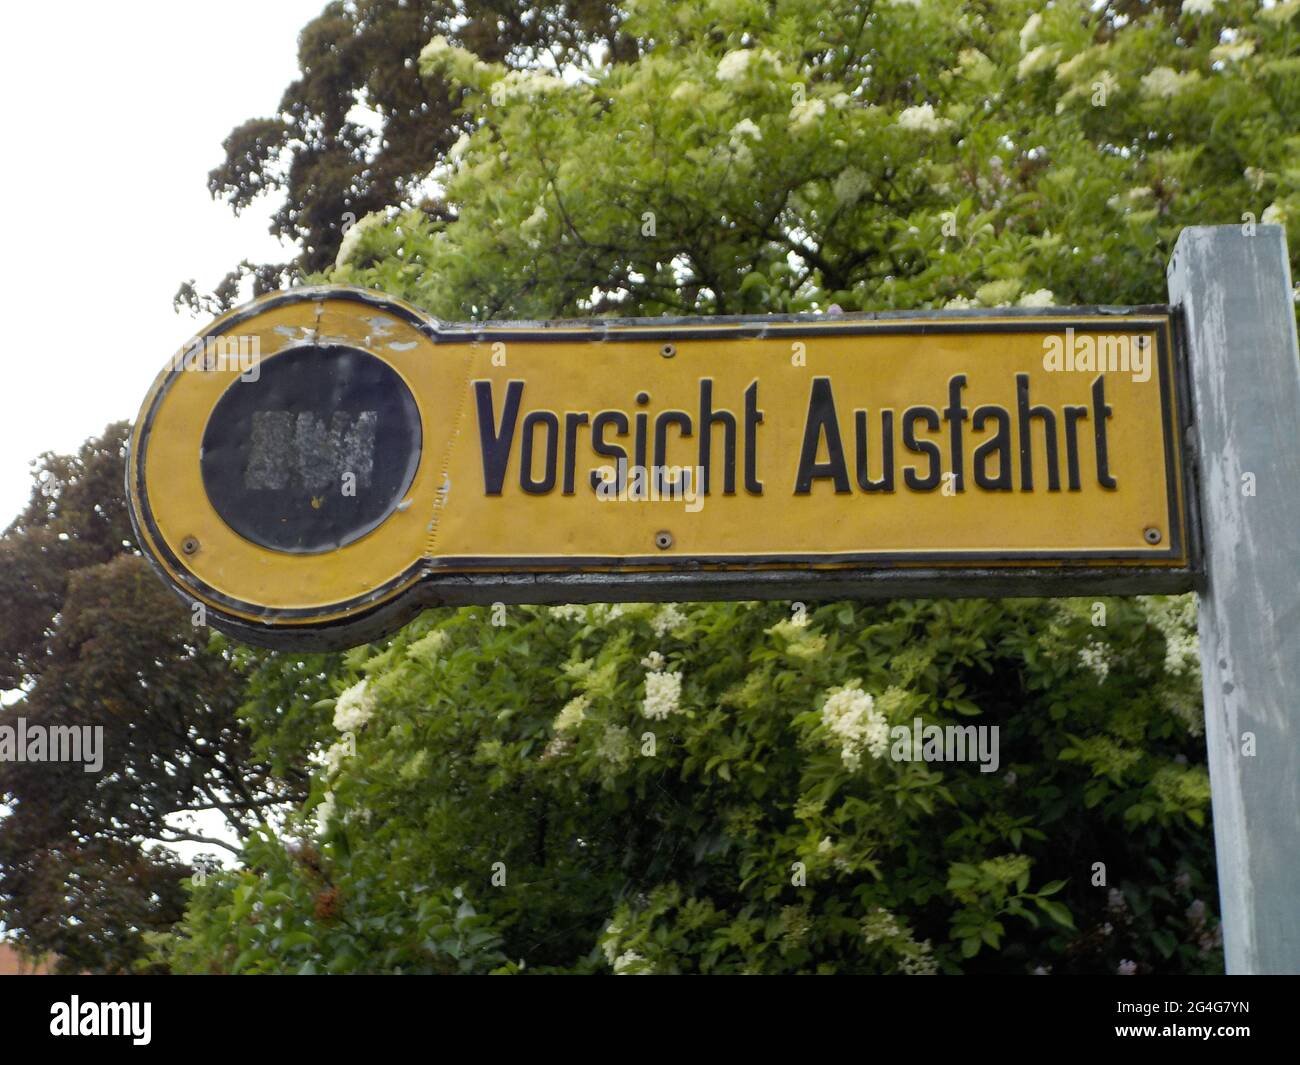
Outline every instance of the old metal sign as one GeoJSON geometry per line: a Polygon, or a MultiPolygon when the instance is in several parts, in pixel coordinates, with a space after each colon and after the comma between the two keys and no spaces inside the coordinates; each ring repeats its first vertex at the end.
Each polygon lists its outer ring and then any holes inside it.
{"type": "Polygon", "coordinates": [[[269,296],[228,314],[182,348],[155,382],[136,422],[128,473],[130,505],[141,544],[169,581],[217,626],[250,641],[284,647],[339,647],[376,637],[430,603],[1062,594],[1186,590],[1196,573],[1184,458],[1181,367],[1168,308],[1104,309],[447,325],[374,292],[323,286],[269,296]]]}

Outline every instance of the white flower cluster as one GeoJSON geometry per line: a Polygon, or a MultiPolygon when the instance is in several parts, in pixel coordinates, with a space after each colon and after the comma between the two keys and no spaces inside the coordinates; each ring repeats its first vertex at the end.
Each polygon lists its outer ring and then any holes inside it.
{"type": "Polygon", "coordinates": [[[862,931],[865,941],[869,944],[900,938],[904,933],[893,914],[878,906],[862,922],[862,931]]]}
{"type": "Polygon", "coordinates": [[[386,221],[386,215],[382,210],[369,213],[353,224],[342,237],[336,257],[335,269],[339,269],[350,261],[355,254],[363,234],[369,229],[382,224],[386,221]]]}
{"type": "Polygon", "coordinates": [[[1168,67],[1159,66],[1141,78],[1141,86],[1146,95],[1157,98],[1170,98],[1176,95],[1189,85],[1199,80],[1200,76],[1196,71],[1180,73],[1168,67]]]}
{"type": "Polygon", "coordinates": [[[604,760],[617,767],[622,766],[631,758],[632,753],[630,736],[627,728],[612,725],[607,727],[598,747],[598,753],[604,760]]]}
{"type": "Polygon", "coordinates": [[[1199,643],[1196,628],[1196,608],[1194,599],[1189,596],[1160,600],[1154,597],[1139,597],[1149,622],[1161,632],[1166,641],[1165,672],[1173,677],[1199,669],[1199,643]]]}
{"type": "Polygon", "coordinates": [[[1111,666],[1110,650],[1106,645],[1094,640],[1079,651],[1079,658],[1082,665],[1092,671],[1096,675],[1099,685],[1105,681],[1109,673],[1111,666]]]}
{"type": "Polygon", "coordinates": [[[888,748],[889,732],[887,720],[875,707],[873,696],[858,688],[840,688],[831,691],[822,709],[821,716],[830,733],[840,745],[843,762],[851,771],[859,768],[864,750],[877,759],[881,758],[888,748]]]}
{"type": "Polygon", "coordinates": [[[938,117],[930,102],[905,108],[898,116],[897,123],[899,127],[909,130],[934,133],[941,132],[952,125],[951,121],[938,117]]]}
{"type": "Polygon", "coordinates": [[[375,701],[373,695],[367,691],[368,680],[364,679],[343,691],[336,700],[333,724],[339,732],[353,732],[363,727],[372,716],[375,708],[375,701]]]}
{"type": "Polygon", "coordinates": [[[1053,292],[1047,289],[1040,289],[1019,298],[1019,307],[1051,307],[1056,305],[1056,298],[1053,292]]]}
{"type": "Polygon", "coordinates": [[[745,77],[755,59],[769,63],[773,67],[779,67],[780,57],[766,49],[759,50],[751,49],[739,49],[726,53],[718,63],[716,74],[719,81],[737,81],[745,77]]]}
{"type": "Polygon", "coordinates": [[[1038,45],[1023,56],[1017,68],[1017,77],[1022,80],[1031,75],[1047,68],[1056,66],[1061,53],[1061,48],[1045,45],[1038,45]]]}
{"type": "Polygon", "coordinates": [[[616,957],[613,963],[614,975],[651,975],[652,971],[646,963],[646,959],[636,951],[629,950],[616,957]]]}
{"type": "Polygon", "coordinates": [[[565,83],[559,78],[536,70],[512,70],[492,85],[491,94],[492,103],[499,106],[516,99],[529,100],[563,89],[565,83]]]}
{"type": "Polygon", "coordinates": [[[1222,60],[1229,63],[1238,62],[1254,54],[1256,42],[1247,38],[1233,42],[1221,44],[1211,49],[1210,55],[1212,60],[1222,60]]]}
{"type": "Polygon", "coordinates": [[[650,624],[657,637],[661,638],[687,622],[689,618],[673,603],[667,603],[659,610],[651,620],[650,624]]]}
{"type": "Polygon", "coordinates": [[[680,671],[671,672],[651,671],[646,674],[645,681],[646,694],[642,708],[643,715],[649,720],[664,720],[680,710],[680,701],[682,685],[682,675],[680,671]]]}
{"type": "Polygon", "coordinates": [[[458,163],[471,143],[470,133],[463,132],[454,143],[448,151],[445,157],[448,163],[453,164],[458,163]]]}
{"type": "Polygon", "coordinates": [[[323,800],[316,808],[315,812],[318,834],[322,835],[328,830],[330,822],[336,819],[337,813],[334,794],[332,791],[326,791],[323,800]]]}
{"type": "Polygon", "coordinates": [[[833,194],[838,205],[847,205],[855,203],[859,200],[871,189],[871,179],[866,173],[854,166],[848,166],[838,174],[833,184],[833,194]]]}
{"type": "Polygon", "coordinates": [[[817,98],[810,98],[799,101],[791,109],[788,120],[790,131],[795,132],[802,131],[810,126],[826,113],[827,107],[825,100],[817,98]]]}
{"type": "Polygon", "coordinates": [[[1219,0],[1184,0],[1181,7],[1181,12],[1186,15],[1193,16],[1210,14],[1218,4],[1219,0]]]}
{"type": "Polygon", "coordinates": [[[551,617],[563,621],[585,621],[587,614],[587,606],[576,605],[563,605],[550,607],[548,611],[551,617]]]}
{"type": "Polygon", "coordinates": [[[640,664],[647,669],[657,671],[662,670],[666,660],[660,652],[656,651],[651,651],[641,660],[640,664]]]}
{"type": "Polygon", "coordinates": [[[588,695],[579,695],[568,702],[561,710],[554,720],[553,725],[555,732],[562,733],[576,728],[585,718],[585,714],[590,702],[588,695]]]}
{"type": "Polygon", "coordinates": [[[1027,20],[1019,32],[1019,40],[1022,53],[1029,51],[1029,44],[1036,35],[1042,24],[1042,14],[1035,12],[1027,20]]]}
{"type": "Polygon", "coordinates": [[[442,650],[450,638],[445,629],[435,629],[409,646],[407,653],[408,657],[416,659],[425,658],[434,659],[442,650]]]}
{"type": "Polygon", "coordinates": [[[355,738],[349,733],[329,747],[324,754],[324,769],[326,779],[330,779],[337,774],[344,760],[355,753],[355,738]]]}

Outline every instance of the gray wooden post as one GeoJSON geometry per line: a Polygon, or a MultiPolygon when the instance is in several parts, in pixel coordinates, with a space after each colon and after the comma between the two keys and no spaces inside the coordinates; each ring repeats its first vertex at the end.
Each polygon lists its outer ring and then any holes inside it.
{"type": "Polygon", "coordinates": [[[1226,963],[1228,973],[1300,973],[1300,359],[1285,233],[1280,225],[1193,227],[1181,232],[1168,270],[1170,302],[1183,308],[1188,342],[1195,440],[1207,580],[1199,605],[1199,628],[1208,751],[1226,963]]]}

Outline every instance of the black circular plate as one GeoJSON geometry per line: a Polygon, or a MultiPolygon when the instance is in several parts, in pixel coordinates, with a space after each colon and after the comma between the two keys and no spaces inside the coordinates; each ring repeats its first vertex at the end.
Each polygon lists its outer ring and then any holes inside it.
{"type": "Polygon", "coordinates": [[[258,363],[256,380],[236,378],[214,406],[204,432],[200,462],[205,492],[219,515],[240,536],[265,548],[288,553],[320,553],[351,543],[380,525],[400,503],[414,479],[423,443],[417,403],[402,378],[381,359],[356,348],[335,345],[289,349],[258,363]]]}

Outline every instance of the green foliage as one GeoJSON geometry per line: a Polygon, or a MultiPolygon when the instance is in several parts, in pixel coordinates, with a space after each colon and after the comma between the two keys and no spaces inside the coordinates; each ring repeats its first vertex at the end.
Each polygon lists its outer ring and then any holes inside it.
{"type": "Polygon", "coordinates": [[[235,711],[245,697],[242,671],[154,575],[136,548],[124,500],[127,424],[117,422],[72,455],[43,454],[35,463],[31,503],[0,537],[0,588],[6,607],[0,618],[0,689],[20,691],[0,709],[0,725],[102,729],[102,770],[88,773],[82,763],[0,760],[0,924],[32,956],[52,955],[61,971],[130,971],[147,951],[144,934],[169,928],[182,914],[187,865],[158,843],[195,842],[238,852],[236,846],[189,821],[194,814],[216,813],[236,835],[250,830],[279,805],[296,805],[306,793],[302,756],[285,755],[276,775],[254,757],[235,711]]]}
{"type": "Polygon", "coordinates": [[[459,889],[447,890],[416,881],[395,887],[387,854],[368,848],[355,852],[344,846],[331,847],[328,859],[310,843],[287,849],[267,831],[250,835],[244,851],[250,870],[221,872],[193,889],[189,939],[179,943],[155,934],[151,941],[167,952],[172,973],[248,973],[343,974],[371,971],[416,974],[471,974],[511,970],[498,949],[499,939],[459,889]]]}
{"type": "MultiPolygon", "coordinates": [[[[173,966],[226,971],[297,971],[310,960],[329,971],[426,971],[446,962],[415,919],[428,898],[445,926],[446,892],[463,889],[506,958],[525,971],[712,972],[939,972],[1112,971],[1126,958],[1154,970],[1203,971],[1219,967],[1211,908],[1199,902],[1200,924],[1185,915],[1195,898],[1214,900],[1204,752],[1195,717],[1170,708],[1195,704],[1196,672],[1166,669],[1166,628],[1178,600],[1107,600],[1108,625],[1093,626],[1093,604],[1073,600],[814,605],[803,623],[783,604],[514,608],[495,626],[483,610],[429,611],[392,640],[339,656],[328,679],[334,697],[287,707],[277,727],[292,742],[312,728],[322,756],[306,817],[246,849],[247,869],[196,893],[179,940],[161,947],[173,966]],[[835,729],[839,707],[861,713],[865,695],[887,724],[994,724],[1001,730],[996,773],[970,764],[897,760],[835,729]],[[660,692],[654,677],[677,674],[681,691],[660,692]],[[1109,887],[1093,883],[1093,862],[1105,862],[1109,887]]],[[[260,690],[272,690],[280,660],[267,660],[260,690]]],[[[496,943],[473,966],[497,969],[496,943]]]]}
{"type": "Polygon", "coordinates": [[[1300,249],[1300,138],[1293,118],[1300,106],[1300,28],[1293,3],[1262,9],[1243,0],[1219,3],[1210,15],[1179,14],[1177,5],[1114,4],[1001,2],[957,9],[938,2],[863,5],[836,0],[784,0],[776,4],[642,0],[625,26],[649,45],[639,61],[583,70],[570,78],[512,72],[438,40],[421,55],[421,70],[462,84],[467,117],[478,126],[436,171],[458,213],[453,223],[409,213],[363,233],[334,277],[403,295],[446,319],[592,314],[793,312],[840,305],[846,310],[1041,303],[1158,303],[1166,300],[1164,268],[1179,230],[1189,224],[1281,222],[1300,249]]]}
{"type": "Polygon", "coordinates": [[[286,286],[305,271],[319,271],[332,265],[348,227],[369,213],[398,202],[445,220],[454,214],[423,185],[433,161],[442,157],[467,123],[457,110],[461,90],[442,79],[422,79],[414,63],[422,47],[436,33],[445,33],[484,58],[510,64],[533,65],[543,56],[556,61],[577,56],[599,41],[613,57],[635,54],[635,42],[620,33],[617,9],[607,0],[565,0],[561,3],[514,0],[334,0],[303,28],[298,40],[299,76],[289,85],[271,115],[251,118],[233,129],[223,144],[224,158],[209,174],[208,189],[238,213],[267,195],[278,200],[269,231],[297,246],[297,256],[290,263],[239,263],[210,294],[200,294],[193,281],[181,285],[175,301],[218,314],[238,302],[242,283],[251,277],[254,296],[286,286]]]}

